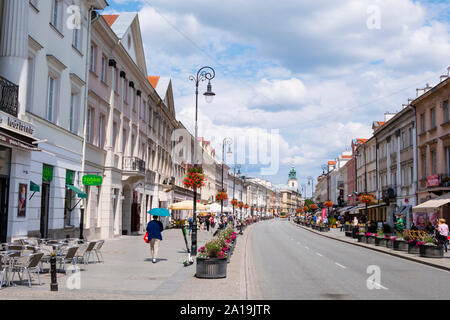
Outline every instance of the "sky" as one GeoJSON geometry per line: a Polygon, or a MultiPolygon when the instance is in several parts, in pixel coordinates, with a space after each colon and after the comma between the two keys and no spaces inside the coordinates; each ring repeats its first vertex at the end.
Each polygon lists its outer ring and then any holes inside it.
{"type": "MultiPolygon", "coordinates": [[[[297,0],[207,0],[110,0],[105,13],[138,12],[149,74],[172,78],[177,118],[192,132],[194,127],[195,97],[195,84],[188,79],[204,66],[212,66],[217,74],[212,83],[216,98],[212,104],[207,104],[201,98],[199,108],[199,135],[211,140],[220,159],[223,139],[232,136],[234,143],[234,156],[238,157],[239,142],[236,137],[260,137],[257,144],[253,138],[248,144],[265,145],[257,158],[253,159],[249,149],[241,162],[228,156],[227,163],[242,163],[241,171],[249,176],[263,177],[277,184],[286,183],[290,166],[295,166],[300,185],[307,185],[307,176],[316,178],[322,171],[321,166],[350,148],[352,139],[371,137],[373,121],[383,121],[385,112],[398,112],[409,98],[416,98],[416,88],[423,88],[428,83],[434,87],[450,65],[450,4],[446,1],[376,0],[317,0],[313,1],[297,0]],[[262,156],[275,145],[277,152],[262,156]],[[260,170],[269,166],[275,170],[260,170]]],[[[206,91],[206,83],[201,83],[200,93],[206,91]]]]}

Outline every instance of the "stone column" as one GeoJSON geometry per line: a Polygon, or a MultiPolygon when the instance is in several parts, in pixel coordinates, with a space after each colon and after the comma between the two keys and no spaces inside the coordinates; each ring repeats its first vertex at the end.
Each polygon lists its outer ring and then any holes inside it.
{"type": "Polygon", "coordinates": [[[10,81],[19,86],[19,114],[24,114],[26,107],[27,81],[28,38],[28,12],[29,0],[3,0],[3,11],[0,22],[1,24],[0,47],[0,75],[10,81]]]}

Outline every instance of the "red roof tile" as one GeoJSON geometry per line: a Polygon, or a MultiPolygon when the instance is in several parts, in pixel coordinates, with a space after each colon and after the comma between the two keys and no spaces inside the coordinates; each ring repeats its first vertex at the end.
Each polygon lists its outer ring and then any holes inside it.
{"type": "Polygon", "coordinates": [[[148,76],[148,80],[152,86],[152,87],[156,89],[156,87],[159,81],[160,77],[161,76],[148,76]]]}
{"type": "Polygon", "coordinates": [[[102,15],[106,21],[109,26],[111,27],[115,22],[119,16],[120,15],[102,15]]]}

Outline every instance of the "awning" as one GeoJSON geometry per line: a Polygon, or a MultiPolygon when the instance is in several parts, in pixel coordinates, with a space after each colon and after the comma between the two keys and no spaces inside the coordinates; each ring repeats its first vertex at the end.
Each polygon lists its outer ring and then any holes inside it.
{"type": "Polygon", "coordinates": [[[387,204],[385,203],[381,203],[383,204],[371,205],[373,206],[368,206],[367,209],[377,208],[387,206],[387,204]]]}
{"type": "Polygon", "coordinates": [[[339,208],[337,211],[338,213],[342,213],[348,211],[354,207],[355,206],[346,206],[348,207],[339,208]]]}
{"type": "Polygon", "coordinates": [[[35,183],[32,181],[30,181],[30,191],[36,192],[40,192],[40,186],[35,183]]]}
{"type": "Polygon", "coordinates": [[[440,197],[425,202],[417,206],[413,207],[413,212],[425,212],[434,211],[447,204],[450,203],[450,193],[447,193],[440,197]]]}
{"type": "MultiPolygon", "coordinates": [[[[0,130],[0,143],[6,146],[21,149],[27,151],[41,151],[38,147],[28,142],[18,138],[14,137],[14,133],[11,132],[11,134],[7,134],[2,130],[0,130]]],[[[31,142],[31,139],[27,139],[30,140],[31,142]]]]}
{"type": "Polygon", "coordinates": [[[72,190],[76,193],[78,197],[82,199],[86,199],[87,198],[87,194],[82,191],[74,186],[72,185],[67,184],[66,187],[72,190]]]}
{"type": "Polygon", "coordinates": [[[358,214],[359,214],[360,209],[365,209],[365,205],[359,205],[351,209],[350,210],[349,214],[353,215],[358,214]]]}

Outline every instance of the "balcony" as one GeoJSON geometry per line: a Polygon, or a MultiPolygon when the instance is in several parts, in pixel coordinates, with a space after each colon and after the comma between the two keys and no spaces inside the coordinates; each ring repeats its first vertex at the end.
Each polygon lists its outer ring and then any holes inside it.
{"type": "Polygon", "coordinates": [[[18,86],[2,77],[0,77],[0,110],[9,114],[17,118],[18,110],[18,94],[19,86],[18,86]]]}
{"type": "Polygon", "coordinates": [[[142,160],[136,157],[123,157],[123,171],[130,172],[145,174],[145,169],[146,165],[145,161],[142,160]]]}

